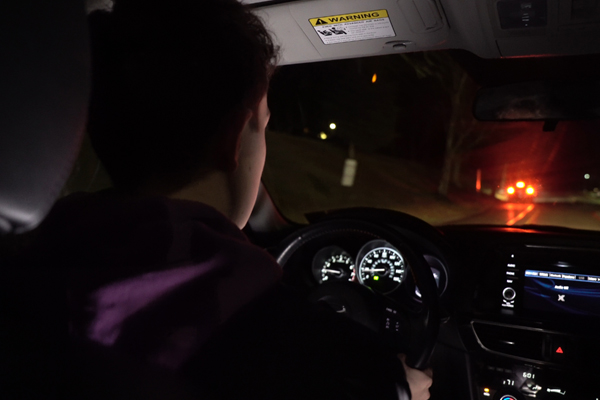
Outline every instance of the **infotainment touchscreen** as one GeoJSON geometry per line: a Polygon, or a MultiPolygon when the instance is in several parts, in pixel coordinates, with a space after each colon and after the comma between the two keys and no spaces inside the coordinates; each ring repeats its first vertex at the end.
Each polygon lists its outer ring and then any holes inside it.
{"type": "Polygon", "coordinates": [[[524,291],[523,308],[531,310],[537,310],[555,313],[565,313],[600,317],[600,275],[590,275],[537,270],[526,270],[524,277],[524,291]]]}

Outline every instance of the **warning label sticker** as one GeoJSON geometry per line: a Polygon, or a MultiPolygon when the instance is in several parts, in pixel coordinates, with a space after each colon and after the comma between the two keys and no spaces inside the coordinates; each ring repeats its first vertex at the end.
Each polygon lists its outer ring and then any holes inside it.
{"type": "Polygon", "coordinates": [[[321,17],[309,19],[309,21],[325,45],[366,40],[379,38],[394,37],[395,33],[386,10],[376,10],[347,14],[321,17]]]}

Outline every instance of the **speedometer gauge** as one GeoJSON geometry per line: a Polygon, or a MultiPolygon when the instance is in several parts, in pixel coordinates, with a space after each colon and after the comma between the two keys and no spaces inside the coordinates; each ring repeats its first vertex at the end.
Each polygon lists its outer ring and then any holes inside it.
{"type": "Polygon", "coordinates": [[[371,288],[376,291],[385,294],[393,291],[402,284],[406,276],[407,268],[404,258],[399,251],[386,242],[381,240],[376,240],[368,243],[360,250],[358,260],[359,266],[357,270],[357,276],[360,283],[371,288]]]}
{"type": "Polygon", "coordinates": [[[315,256],[313,260],[313,275],[319,284],[328,281],[348,281],[353,280],[355,272],[354,269],[354,262],[351,256],[342,249],[336,246],[330,246],[319,251],[315,256]]]}

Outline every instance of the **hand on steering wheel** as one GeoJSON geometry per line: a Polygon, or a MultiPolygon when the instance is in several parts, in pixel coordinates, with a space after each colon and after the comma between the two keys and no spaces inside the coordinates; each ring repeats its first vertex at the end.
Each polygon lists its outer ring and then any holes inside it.
{"type": "Polygon", "coordinates": [[[406,366],[406,357],[403,353],[397,357],[401,360],[405,370],[406,378],[408,384],[411,392],[411,400],[428,400],[430,397],[429,389],[432,384],[432,370],[429,368],[423,371],[406,366]]]}

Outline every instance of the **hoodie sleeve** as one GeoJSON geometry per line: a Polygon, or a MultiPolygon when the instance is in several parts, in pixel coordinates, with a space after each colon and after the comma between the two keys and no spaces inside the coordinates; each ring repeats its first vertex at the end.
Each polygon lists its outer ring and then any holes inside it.
{"type": "Polygon", "coordinates": [[[223,399],[371,399],[411,399],[403,368],[393,351],[381,345],[376,334],[331,311],[309,303],[279,285],[243,309],[222,328],[183,368],[184,375],[201,390],[201,394],[223,399]]]}

